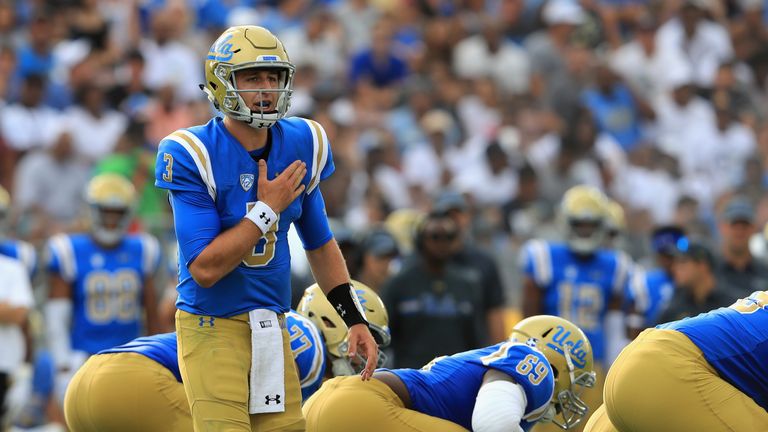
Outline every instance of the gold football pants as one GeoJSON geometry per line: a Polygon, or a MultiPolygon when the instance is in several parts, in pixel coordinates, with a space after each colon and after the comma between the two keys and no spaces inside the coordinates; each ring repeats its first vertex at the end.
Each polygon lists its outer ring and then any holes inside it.
{"type": "Polygon", "coordinates": [[[314,432],[467,432],[464,428],[454,423],[405,408],[400,398],[384,383],[376,379],[363,382],[359,376],[345,376],[334,378],[324,383],[321,388],[306,401],[303,408],[307,423],[307,431],[314,432]]]}
{"type": "MultiPolygon", "coordinates": [[[[612,425],[620,432],[668,432],[691,431],[703,432],[738,431],[768,431],[768,412],[758,405],[749,397],[721,378],[705,358],[702,352],[690,339],[680,332],[664,329],[647,329],[621,352],[608,373],[604,390],[605,409],[612,425]]],[[[592,429],[602,431],[612,429],[592,429]]]]}
{"type": "Polygon", "coordinates": [[[298,375],[290,346],[289,333],[282,324],[283,356],[274,361],[283,361],[285,373],[285,412],[249,415],[248,411],[249,389],[249,374],[251,362],[251,332],[247,313],[228,318],[224,318],[194,315],[180,310],[176,314],[176,323],[180,369],[191,410],[195,432],[305,431],[305,424],[301,409],[301,393],[298,375]]]}
{"type": "Polygon", "coordinates": [[[112,353],[92,356],[75,374],[67,388],[64,403],[65,416],[67,425],[72,432],[134,432],[138,431],[151,432],[188,432],[192,430],[192,422],[183,386],[168,369],[155,361],[143,355],[135,353],[112,353]]]}

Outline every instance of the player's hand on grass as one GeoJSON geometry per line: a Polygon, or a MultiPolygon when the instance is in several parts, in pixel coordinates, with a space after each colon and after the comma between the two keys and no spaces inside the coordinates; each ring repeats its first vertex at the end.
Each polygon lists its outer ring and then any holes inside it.
{"type": "Polygon", "coordinates": [[[259,160],[258,186],[257,195],[259,200],[268,205],[274,212],[278,214],[286,208],[304,191],[305,187],[302,181],[306,174],[307,170],[306,164],[302,161],[296,160],[272,180],[268,180],[266,160],[259,160]]]}

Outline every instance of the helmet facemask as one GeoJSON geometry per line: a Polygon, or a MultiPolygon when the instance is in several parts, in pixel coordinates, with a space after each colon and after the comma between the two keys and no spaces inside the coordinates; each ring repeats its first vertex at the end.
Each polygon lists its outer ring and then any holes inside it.
{"type": "Polygon", "coordinates": [[[286,61],[252,61],[235,66],[227,63],[220,63],[216,65],[213,74],[218,83],[208,82],[215,89],[216,85],[224,86],[225,92],[222,102],[218,103],[210,89],[204,88],[210,101],[223,113],[254,128],[268,128],[285,116],[290,106],[290,101],[293,90],[293,80],[295,68],[292,64],[286,61]],[[238,89],[235,77],[237,72],[247,69],[259,69],[276,70],[279,76],[277,89],[238,89]],[[266,112],[262,110],[255,111],[246,103],[242,96],[243,93],[260,93],[260,100],[265,100],[265,94],[278,94],[272,109],[266,112]]]}
{"type": "Polygon", "coordinates": [[[102,244],[108,246],[117,244],[121,240],[128,230],[132,216],[132,212],[130,207],[111,207],[93,203],[89,205],[92,224],[92,234],[97,241],[102,244]]]}
{"type": "Polygon", "coordinates": [[[592,388],[596,380],[596,375],[594,371],[587,372],[583,371],[576,373],[570,354],[570,347],[567,346],[563,348],[567,366],[570,384],[568,389],[563,390],[556,394],[552,401],[558,415],[553,418],[552,422],[562,429],[567,430],[572,428],[579,424],[589,411],[589,406],[580,398],[585,388],[592,388]]]}
{"type": "Polygon", "coordinates": [[[575,253],[587,255],[595,252],[602,244],[604,240],[606,232],[602,219],[594,218],[577,218],[569,217],[567,220],[567,241],[569,246],[575,253]]]}

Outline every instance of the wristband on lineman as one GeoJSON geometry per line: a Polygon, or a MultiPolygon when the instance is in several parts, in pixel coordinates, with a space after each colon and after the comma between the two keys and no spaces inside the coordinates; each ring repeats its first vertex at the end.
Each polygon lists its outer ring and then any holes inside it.
{"type": "Polygon", "coordinates": [[[251,209],[245,216],[245,218],[251,221],[262,231],[262,235],[266,234],[277,220],[277,215],[267,204],[261,201],[257,201],[251,209]]]}
{"type": "Polygon", "coordinates": [[[358,324],[368,324],[365,314],[359,301],[350,283],[344,283],[334,288],[326,294],[327,299],[348,327],[358,324]]]}

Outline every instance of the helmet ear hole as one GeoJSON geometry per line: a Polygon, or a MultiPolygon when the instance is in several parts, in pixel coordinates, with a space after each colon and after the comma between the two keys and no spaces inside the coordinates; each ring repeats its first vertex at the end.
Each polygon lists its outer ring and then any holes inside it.
{"type": "Polygon", "coordinates": [[[335,328],[338,327],[334,324],[332,320],[325,316],[323,316],[322,319],[324,325],[330,328],[335,328]]]}

